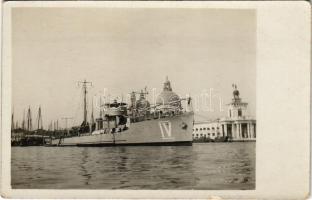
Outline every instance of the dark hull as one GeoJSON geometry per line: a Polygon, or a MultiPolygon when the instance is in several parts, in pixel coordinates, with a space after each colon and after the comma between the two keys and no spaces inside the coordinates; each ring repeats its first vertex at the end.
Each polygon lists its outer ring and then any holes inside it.
{"type": "Polygon", "coordinates": [[[178,142],[164,142],[140,143],[128,143],[118,144],[108,143],[90,144],[78,144],[74,146],[83,147],[101,147],[118,146],[192,146],[192,141],[180,141],[178,142]]]}

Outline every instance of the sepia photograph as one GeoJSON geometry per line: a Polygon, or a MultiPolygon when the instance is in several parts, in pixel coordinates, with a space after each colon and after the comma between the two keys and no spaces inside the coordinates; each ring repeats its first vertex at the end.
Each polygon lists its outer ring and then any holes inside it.
{"type": "Polygon", "coordinates": [[[255,85],[256,69],[255,63],[256,23],[255,10],[231,9],[200,9],[192,10],[171,8],[165,9],[147,8],[15,8],[12,11],[12,138],[12,165],[11,178],[12,188],[22,189],[74,189],[79,188],[94,189],[181,189],[250,190],[255,189],[255,175],[256,115],[255,111],[256,89],[255,85]]]}
{"type": "MultiPolygon", "coordinates": [[[[10,98],[6,108],[10,133],[2,138],[9,150],[8,164],[3,169],[10,189],[18,191],[69,191],[114,190],[123,192],[132,191],[185,191],[189,190],[226,192],[231,191],[240,194],[259,194],[265,184],[270,182],[269,163],[275,165],[284,163],[273,158],[275,151],[283,152],[282,144],[290,142],[286,128],[289,124],[284,119],[283,102],[277,103],[277,95],[288,93],[308,95],[308,88],[303,86],[309,78],[304,68],[300,71],[302,84],[293,83],[296,91],[287,86],[296,77],[288,78],[289,82],[279,81],[294,68],[278,64],[279,60],[269,59],[272,63],[266,62],[265,54],[261,49],[263,44],[275,45],[266,29],[262,29],[264,21],[259,14],[267,13],[252,6],[202,6],[186,3],[181,6],[167,6],[170,4],[118,3],[111,2],[100,6],[68,6],[71,4],[43,6],[36,3],[32,6],[9,4],[6,8],[4,26],[8,28],[4,38],[8,42],[6,68],[10,73],[7,80],[10,98]],[[259,42],[260,35],[266,35],[266,40],[259,42]],[[284,70],[276,70],[281,65],[284,70]],[[273,87],[286,87],[281,90],[273,87]],[[274,117],[278,113],[283,117],[274,117]]],[[[307,122],[303,120],[297,124],[294,120],[292,125],[298,127],[296,134],[301,132],[303,137],[308,136],[308,126],[298,125],[307,122]]],[[[296,111],[285,105],[293,117],[299,112],[306,117],[300,109],[308,98],[302,98],[296,111]]],[[[292,151],[287,159],[294,157],[303,159],[303,154],[294,155],[292,151]]],[[[306,35],[299,36],[301,42],[305,41],[306,35]]],[[[305,149],[305,143],[296,143],[305,149]]],[[[294,49],[294,57],[299,53],[294,49]]],[[[293,142],[304,138],[294,138],[293,142]]],[[[307,148],[300,153],[308,153],[307,148]]],[[[289,102],[295,97],[290,96],[289,102]]],[[[271,176],[277,176],[274,171],[271,176]]]]}

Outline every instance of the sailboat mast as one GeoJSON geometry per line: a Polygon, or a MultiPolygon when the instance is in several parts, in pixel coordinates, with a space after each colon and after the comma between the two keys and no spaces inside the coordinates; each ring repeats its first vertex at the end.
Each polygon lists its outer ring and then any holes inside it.
{"type": "Polygon", "coordinates": [[[24,131],[25,129],[25,110],[24,108],[23,115],[22,128],[24,131]]]}
{"type": "Polygon", "coordinates": [[[85,82],[84,83],[83,87],[84,93],[84,121],[86,124],[87,120],[87,108],[86,104],[87,104],[86,100],[87,92],[87,88],[85,82]]]}
{"type": "Polygon", "coordinates": [[[86,124],[87,122],[87,91],[88,83],[91,87],[92,86],[92,82],[88,82],[85,80],[82,82],[78,82],[78,84],[81,83],[82,85],[83,93],[84,97],[82,98],[84,98],[83,113],[83,123],[86,124]]]}
{"type": "Polygon", "coordinates": [[[94,110],[93,106],[93,102],[92,100],[92,105],[91,118],[91,124],[95,123],[94,122],[94,119],[93,108],[94,110]]]}
{"type": "Polygon", "coordinates": [[[43,129],[42,119],[41,110],[41,106],[39,106],[38,115],[37,129],[39,130],[40,128],[43,129]]]}
{"type": "Polygon", "coordinates": [[[101,120],[102,118],[102,96],[100,96],[100,113],[99,113],[101,120]]]}
{"type": "Polygon", "coordinates": [[[29,107],[27,115],[27,130],[30,131],[32,130],[32,123],[31,112],[30,107],[29,107]]]}
{"type": "Polygon", "coordinates": [[[11,118],[11,130],[14,130],[15,129],[14,124],[14,113],[13,111],[11,118]]]}

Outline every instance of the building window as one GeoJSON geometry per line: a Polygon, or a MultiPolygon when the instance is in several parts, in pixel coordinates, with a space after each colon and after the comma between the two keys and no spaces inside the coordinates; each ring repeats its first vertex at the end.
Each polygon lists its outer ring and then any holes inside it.
{"type": "Polygon", "coordinates": [[[207,130],[210,130],[210,128],[207,128],[207,130]]]}
{"type": "Polygon", "coordinates": [[[202,128],[199,129],[202,130],[202,128]]]}
{"type": "Polygon", "coordinates": [[[238,116],[242,116],[242,110],[240,109],[238,109],[238,116]]]}
{"type": "Polygon", "coordinates": [[[198,128],[196,128],[196,131],[198,131],[198,128]]]}
{"type": "Polygon", "coordinates": [[[212,130],[214,130],[214,127],[212,127],[212,130]]]}
{"type": "Polygon", "coordinates": [[[208,133],[208,136],[210,136],[210,133],[208,133]]]}
{"type": "Polygon", "coordinates": [[[201,137],[203,134],[200,134],[201,137]]]}
{"type": "Polygon", "coordinates": [[[215,133],[212,133],[212,136],[215,136],[215,133]]]}
{"type": "Polygon", "coordinates": [[[206,130],[206,128],[203,128],[203,130],[206,130]]]}

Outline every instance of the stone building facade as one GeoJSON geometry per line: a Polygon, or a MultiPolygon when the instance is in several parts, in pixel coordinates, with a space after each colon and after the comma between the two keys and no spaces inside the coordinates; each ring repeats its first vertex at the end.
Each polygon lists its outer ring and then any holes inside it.
{"type": "Polygon", "coordinates": [[[240,94],[238,90],[236,85],[234,85],[233,97],[231,103],[227,104],[228,108],[227,116],[223,118],[212,121],[200,122],[195,122],[193,129],[193,139],[207,138],[214,140],[218,138],[227,138],[232,141],[256,141],[256,120],[252,117],[247,115],[247,109],[248,103],[242,101],[242,100],[239,96],[240,94]]]}

